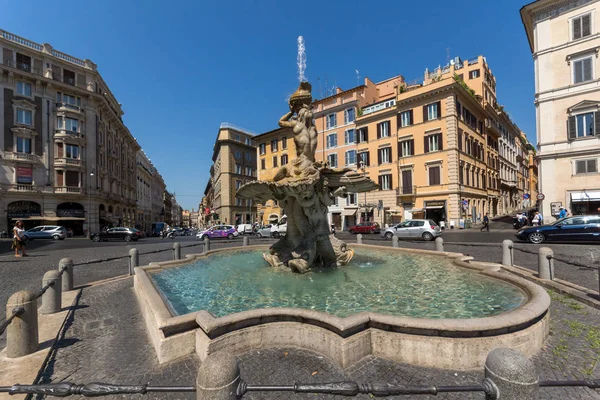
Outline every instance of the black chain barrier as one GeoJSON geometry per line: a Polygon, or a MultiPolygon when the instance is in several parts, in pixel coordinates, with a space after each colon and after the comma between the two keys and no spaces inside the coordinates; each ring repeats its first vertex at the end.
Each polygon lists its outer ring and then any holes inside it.
{"type": "MultiPolygon", "coordinates": [[[[404,386],[385,383],[360,383],[348,381],[344,382],[322,383],[313,384],[297,383],[290,385],[250,385],[243,381],[239,383],[236,393],[237,398],[241,399],[247,392],[285,392],[319,394],[331,394],[352,397],[362,394],[366,394],[377,397],[404,395],[436,395],[440,393],[479,392],[484,393],[492,398],[498,398],[497,386],[487,377],[481,384],[448,386],[404,386]]],[[[63,397],[74,395],[80,395],[86,397],[97,397],[106,395],[129,394],[143,394],[161,392],[196,392],[196,388],[192,386],[151,386],[147,384],[137,385],[119,385],[103,383],[76,384],[67,382],[49,384],[0,386],[0,393],[17,394],[30,394],[63,397]]],[[[546,388],[565,387],[583,387],[591,389],[600,389],[600,379],[595,380],[572,380],[540,381],[537,386],[546,388]]]]}
{"type": "Polygon", "coordinates": [[[15,317],[22,315],[25,311],[23,307],[16,307],[11,311],[11,315],[6,320],[1,323],[0,324],[0,335],[2,335],[15,317]]]}

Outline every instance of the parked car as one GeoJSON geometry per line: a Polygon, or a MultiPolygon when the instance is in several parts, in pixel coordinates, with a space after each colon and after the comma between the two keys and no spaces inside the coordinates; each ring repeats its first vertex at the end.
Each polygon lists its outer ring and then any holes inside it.
{"type": "Polygon", "coordinates": [[[251,235],[253,232],[253,228],[252,224],[240,224],[236,226],[236,228],[237,232],[242,235],[246,234],[251,235]]]}
{"type": "Polygon", "coordinates": [[[275,238],[279,238],[281,236],[286,234],[287,230],[287,217],[288,216],[284,215],[282,217],[277,223],[272,225],[270,229],[271,236],[275,238]]]}
{"type": "Polygon", "coordinates": [[[349,233],[356,234],[376,234],[381,232],[381,230],[380,225],[376,222],[367,222],[365,223],[360,223],[356,225],[349,228],[349,233]]]}
{"type": "Polygon", "coordinates": [[[206,230],[200,232],[195,236],[203,241],[207,237],[211,239],[218,238],[224,238],[231,239],[239,235],[235,227],[231,225],[218,225],[210,228],[206,230]]]}
{"type": "Polygon", "coordinates": [[[137,241],[140,237],[138,233],[137,229],[131,228],[119,227],[115,227],[103,231],[99,233],[95,233],[90,236],[90,239],[96,242],[104,241],[117,240],[123,240],[127,242],[132,241],[137,241]]]}
{"type": "Polygon", "coordinates": [[[428,241],[433,240],[437,237],[442,235],[441,229],[433,220],[419,219],[415,219],[411,220],[408,220],[386,229],[381,233],[381,237],[391,240],[393,236],[397,236],[398,238],[409,239],[422,239],[428,241]]]}
{"type": "Polygon", "coordinates": [[[590,215],[588,216],[573,216],[560,219],[548,225],[528,227],[519,230],[516,235],[519,240],[528,241],[535,244],[540,244],[546,241],[561,242],[591,242],[600,243],[600,216],[596,215],[590,215]]]}
{"type": "Polygon", "coordinates": [[[261,238],[265,237],[266,238],[270,238],[271,236],[271,229],[272,225],[270,224],[267,225],[259,227],[258,228],[256,232],[256,236],[257,238],[261,238]]]}
{"type": "Polygon", "coordinates": [[[36,239],[44,239],[63,240],[68,236],[67,229],[61,226],[39,226],[28,230],[24,232],[24,240],[29,241],[36,239]]]}

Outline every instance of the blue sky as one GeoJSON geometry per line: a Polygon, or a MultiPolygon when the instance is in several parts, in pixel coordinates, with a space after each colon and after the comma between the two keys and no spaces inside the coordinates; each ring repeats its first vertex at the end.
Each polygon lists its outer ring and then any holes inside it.
{"type": "Polygon", "coordinates": [[[174,191],[183,208],[197,208],[208,178],[214,140],[221,122],[229,122],[258,133],[274,129],[280,116],[287,111],[285,100],[297,87],[296,42],[298,35],[304,35],[307,52],[307,75],[317,98],[324,83],[346,89],[356,85],[356,71],[376,82],[401,73],[409,81],[423,76],[424,69],[446,64],[448,47],[451,57],[471,58],[484,54],[496,77],[498,99],[534,143],[535,123],[533,62],[519,14],[523,1],[507,0],[499,2],[474,0],[410,2],[396,0],[375,2],[339,0],[293,2],[281,0],[199,1],[174,1],[90,0],[59,5],[37,0],[23,2],[5,1],[0,18],[0,28],[40,43],[48,42],[56,49],[83,59],[88,58],[97,63],[100,72],[125,111],[124,121],[163,176],[170,191],[174,191]]]}

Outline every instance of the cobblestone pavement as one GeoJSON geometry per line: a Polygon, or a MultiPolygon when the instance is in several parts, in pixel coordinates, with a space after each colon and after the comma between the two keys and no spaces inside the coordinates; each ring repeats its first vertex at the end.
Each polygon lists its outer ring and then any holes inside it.
{"type": "MultiPolygon", "coordinates": [[[[79,306],[44,375],[44,382],[70,381],[77,383],[88,383],[94,381],[129,384],[150,383],[154,385],[194,385],[198,362],[195,356],[160,366],[146,334],[143,320],[133,293],[131,277],[117,281],[84,288],[79,306]]],[[[419,368],[395,363],[375,357],[367,357],[345,371],[327,358],[312,352],[295,348],[274,348],[248,352],[239,357],[242,379],[253,384],[290,384],[297,381],[308,383],[354,380],[361,382],[386,382],[404,385],[462,385],[481,382],[483,371],[465,372],[419,368]]],[[[551,335],[545,347],[533,358],[542,380],[565,379],[600,379],[600,311],[589,307],[563,296],[551,293],[551,335]]],[[[600,399],[600,394],[584,388],[542,389],[542,399],[600,399]]],[[[340,399],[345,397],[325,395],[295,395],[290,393],[273,392],[269,393],[247,393],[245,399],[340,399]]],[[[483,399],[483,394],[441,394],[437,396],[412,396],[390,397],[400,399],[483,399]]],[[[195,399],[193,394],[177,393],[173,394],[164,393],[130,397],[149,399],[195,399]]]]}

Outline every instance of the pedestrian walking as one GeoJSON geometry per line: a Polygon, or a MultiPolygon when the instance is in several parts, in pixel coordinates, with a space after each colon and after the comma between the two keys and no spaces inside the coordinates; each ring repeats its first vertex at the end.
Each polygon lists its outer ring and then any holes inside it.
{"type": "Polygon", "coordinates": [[[537,210],[534,215],[532,221],[533,226],[539,226],[541,221],[541,216],[539,212],[537,210]]]}
{"type": "Polygon", "coordinates": [[[489,218],[487,213],[483,218],[483,227],[479,230],[482,231],[485,229],[489,232],[489,218]]]}
{"type": "Polygon", "coordinates": [[[565,208],[561,206],[559,209],[560,209],[559,216],[558,214],[559,219],[565,218],[567,216],[567,212],[565,208]]]}
{"type": "Polygon", "coordinates": [[[15,257],[28,256],[26,253],[26,242],[24,239],[24,235],[25,231],[23,228],[23,222],[20,220],[18,220],[15,225],[13,229],[13,242],[12,246],[15,250],[15,257]],[[21,251],[22,255],[19,255],[19,250],[21,251]]]}

